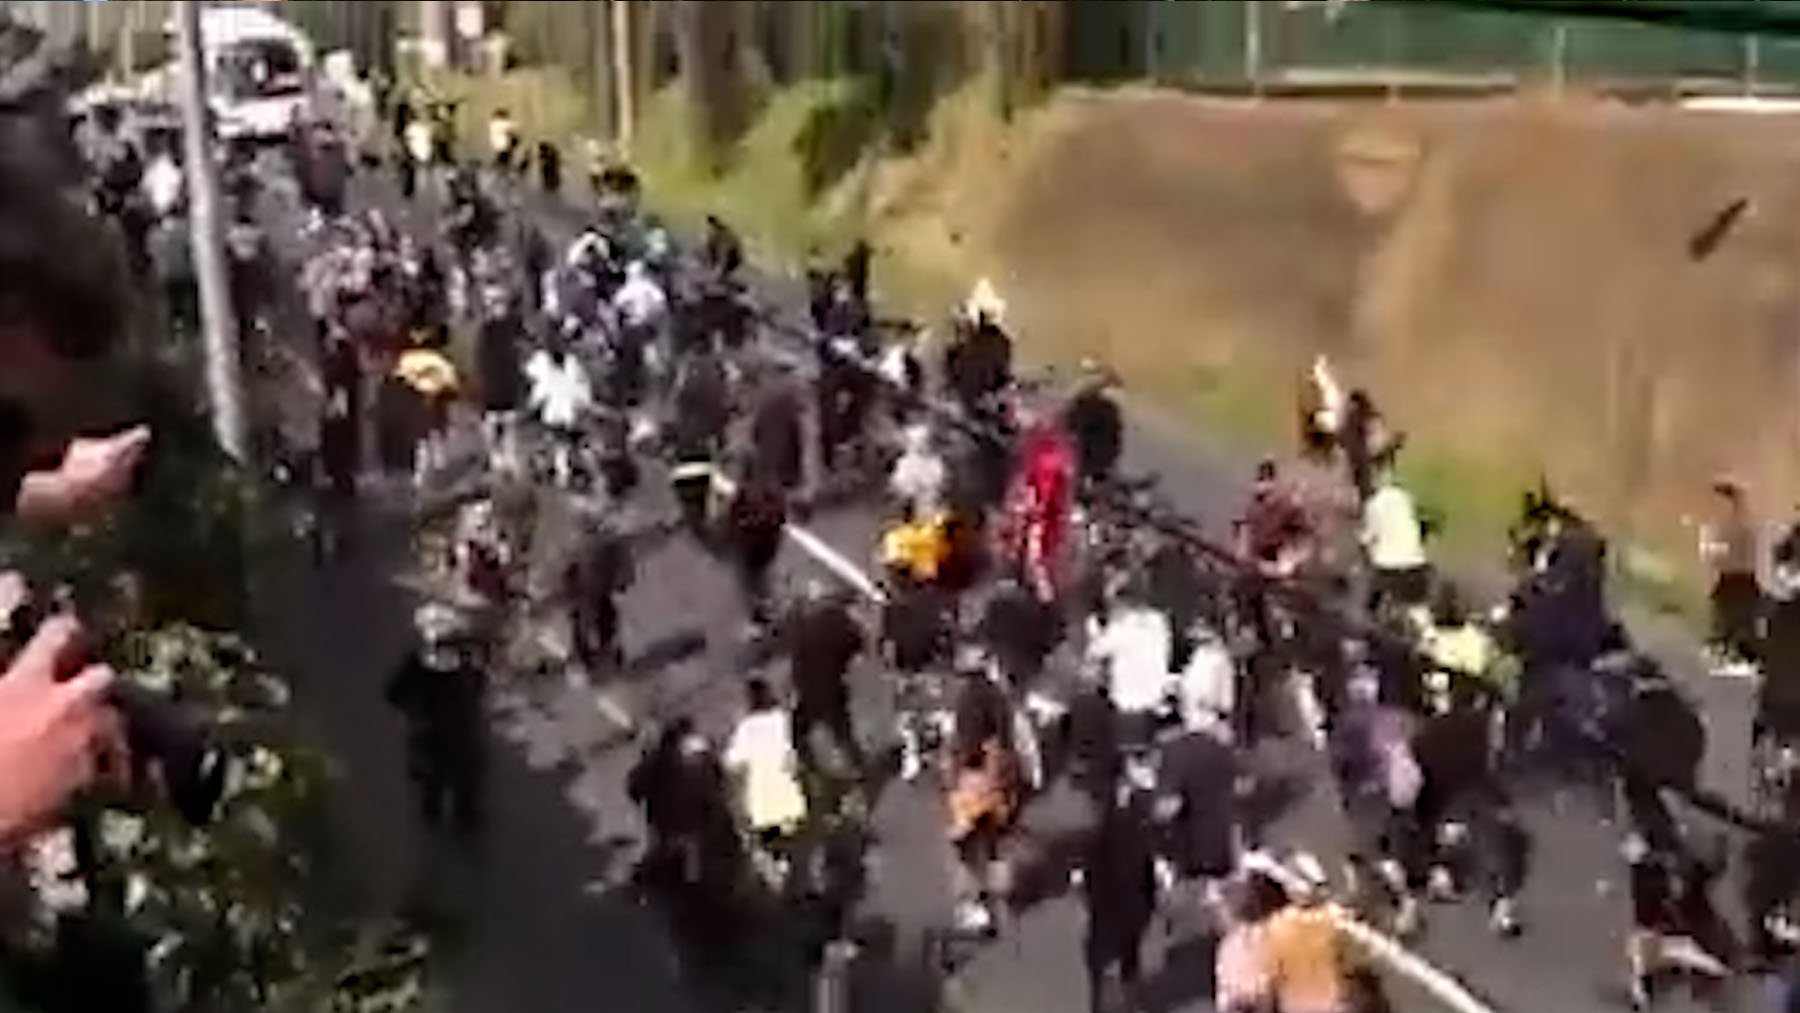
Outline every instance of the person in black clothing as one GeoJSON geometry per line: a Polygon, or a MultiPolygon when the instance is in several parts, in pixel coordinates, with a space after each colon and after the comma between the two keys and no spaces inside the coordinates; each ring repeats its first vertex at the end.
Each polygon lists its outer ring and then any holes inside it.
{"type": "Polygon", "coordinates": [[[1481,878],[1489,902],[1491,928],[1505,937],[1519,932],[1517,901],[1523,889],[1530,841],[1512,808],[1510,796],[1496,768],[1491,744],[1494,702],[1484,698],[1479,687],[1466,680],[1451,684],[1443,709],[1424,720],[1414,739],[1413,752],[1424,779],[1413,807],[1423,839],[1416,861],[1429,862],[1431,868],[1410,870],[1416,879],[1427,879],[1435,893],[1444,898],[1455,891],[1459,874],[1469,865],[1481,878]]]}
{"type": "Polygon", "coordinates": [[[684,448],[705,449],[709,455],[719,453],[732,419],[732,385],[724,361],[713,347],[701,347],[683,359],[672,391],[673,441],[684,448]]]}
{"type": "Polygon", "coordinates": [[[747,857],[731,809],[726,773],[704,738],[697,734],[689,718],[673,721],[628,774],[627,792],[643,808],[652,840],[634,876],[638,885],[657,901],[687,959],[693,962],[698,981],[703,981],[725,968],[742,927],[742,912],[736,900],[747,857]]]}
{"type": "Polygon", "coordinates": [[[1111,393],[1114,382],[1106,372],[1091,364],[1086,367],[1087,376],[1065,409],[1063,417],[1064,428],[1071,436],[1077,451],[1081,481],[1090,488],[1112,477],[1123,450],[1124,424],[1122,413],[1111,393]]]}
{"type": "Polygon", "coordinates": [[[850,710],[849,670],[865,647],[865,635],[843,601],[830,595],[822,586],[808,587],[806,599],[788,629],[786,638],[792,684],[797,697],[793,721],[794,742],[804,765],[818,769],[812,741],[814,730],[823,730],[834,740],[834,745],[855,772],[866,770],[865,756],[856,736],[850,710]]]}
{"type": "Polygon", "coordinates": [[[527,330],[525,321],[509,299],[504,303],[487,307],[478,332],[476,354],[482,408],[488,419],[491,439],[499,437],[499,432],[519,410],[525,399],[525,382],[522,361],[526,353],[527,330]]]}
{"type": "Polygon", "coordinates": [[[321,371],[324,389],[319,426],[319,463],[323,472],[324,488],[319,530],[321,554],[334,554],[350,546],[355,528],[357,491],[362,455],[361,378],[357,352],[342,330],[328,330],[321,354],[321,371]]]}
{"type": "Polygon", "coordinates": [[[1172,814],[1168,824],[1167,852],[1178,874],[1185,880],[1211,885],[1220,883],[1236,870],[1239,847],[1238,832],[1242,824],[1238,788],[1242,765],[1230,744],[1212,730],[1189,730],[1165,747],[1160,766],[1159,784],[1172,814]]]}
{"type": "Polygon", "coordinates": [[[896,568],[888,580],[889,599],[882,611],[882,644],[896,679],[897,731],[901,747],[902,778],[911,782],[927,768],[927,757],[937,743],[935,704],[937,689],[934,683],[948,661],[953,637],[949,604],[943,591],[896,568]]]}
{"type": "Polygon", "coordinates": [[[1196,646],[1192,631],[1197,621],[1207,618],[1216,629],[1222,628],[1217,616],[1207,615],[1208,593],[1200,568],[1183,541],[1165,536],[1158,539],[1145,564],[1145,587],[1148,604],[1169,616],[1171,628],[1171,669],[1178,672],[1185,669],[1196,646]]]}
{"type": "Polygon", "coordinates": [[[1023,692],[1030,688],[1042,672],[1046,661],[1056,645],[1059,631],[1055,610],[1044,603],[1014,578],[1008,577],[1001,580],[989,600],[980,624],[979,638],[992,654],[1001,672],[1015,691],[1023,692]]]}
{"type": "Polygon", "coordinates": [[[1011,383],[1013,351],[1011,339],[999,325],[989,320],[985,319],[963,325],[956,341],[947,352],[944,367],[945,376],[952,391],[965,408],[980,417],[988,417],[987,400],[1005,389],[1011,383]]]}
{"type": "Polygon", "coordinates": [[[791,494],[798,492],[805,481],[804,466],[804,409],[795,383],[784,376],[776,379],[765,391],[752,415],[750,439],[754,452],[754,468],[791,494]]]}
{"type": "Polygon", "coordinates": [[[552,142],[544,141],[537,145],[537,162],[540,185],[545,194],[553,197],[561,194],[563,183],[562,153],[560,148],[552,142]]]}
{"type": "Polygon", "coordinates": [[[1088,842],[1082,861],[1083,898],[1088,920],[1084,951],[1089,989],[1089,1009],[1099,1013],[1115,1007],[1107,1002],[1108,979],[1116,969],[1128,1005],[1135,1009],[1141,982],[1141,953],[1143,941],[1156,910],[1157,890],[1148,795],[1124,788],[1102,812],[1098,828],[1088,842]]]}
{"type": "Polygon", "coordinates": [[[737,490],[727,510],[726,533],[733,555],[747,618],[754,628],[765,627],[771,619],[770,576],[781,549],[786,522],[786,499],[781,487],[769,476],[753,471],[737,490]]]}
{"type": "Polygon", "coordinates": [[[464,649],[451,641],[446,630],[430,628],[440,617],[420,615],[422,643],[405,658],[386,686],[386,700],[405,717],[408,727],[408,769],[417,790],[423,819],[433,828],[446,826],[467,840],[480,830],[482,814],[481,790],[485,768],[485,698],[487,678],[464,649]]]}
{"type": "Polygon", "coordinates": [[[703,265],[709,269],[714,281],[727,282],[733,281],[743,264],[743,251],[741,241],[733,230],[721,219],[713,215],[708,215],[705,224],[705,234],[701,257],[703,265]]]}
{"type": "Polygon", "coordinates": [[[858,240],[846,255],[842,267],[842,275],[853,298],[861,304],[866,306],[870,304],[870,275],[873,251],[866,240],[858,240]]]}
{"type": "Polygon", "coordinates": [[[569,603],[575,657],[590,675],[602,672],[619,672],[624,669],[625,659],[620,640],[620,616],[618,598],[630,588],[635,576],[629,545],[622,533],[602,521],[590,532],[566,576],[565,585],[569,603]]]}

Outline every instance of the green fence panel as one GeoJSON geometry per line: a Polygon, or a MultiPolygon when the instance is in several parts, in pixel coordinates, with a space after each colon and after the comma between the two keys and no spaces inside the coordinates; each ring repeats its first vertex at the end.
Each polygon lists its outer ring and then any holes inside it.
{"type": "Polygon", "coordinates": [[[1152,37],[1152,77],[1169,82],[1236,86],[1250,77],[1247,36],[1250,0],[1212,0],[1196,3],[1179,0],[1162,0],[1153,4],[1150,18],[1152,37]]]}
{"type": "Polygon", "coordinates": [[[1744,75],[1746,49],[1741,36],[1643,24],[1569,20],[1566,66],[1570,79],[1667,79],[1671,81],[1684,78],[1737,79],[1744,75]]]}
{"type": "Polygon", "coordinates": [[[1271,66],[1283,69],[1354,70],[1358,69],[1480,75],[1530,72],[1543,62],[1545,22],[1501,13],[1422,3],[1400,4],[1295,4],[1265,4],[1262,12],[1271,66]]]}

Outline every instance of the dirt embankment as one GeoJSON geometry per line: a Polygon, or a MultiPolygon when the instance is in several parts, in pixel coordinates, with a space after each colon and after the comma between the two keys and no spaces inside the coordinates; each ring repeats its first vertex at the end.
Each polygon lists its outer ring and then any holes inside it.
{"type": "Polygon", "coordinates": [[[1615,527],[1669,550],[1689,551],[1678,519],[1703,507],[1706,483],[1719,471],[1743,476],[1766,512],[1787,512],[1800,492],[1800,118],[1707,117],[1679,112],[1522,101],[1410,108],[1302,103],[1231,106],[1164,94],[1064,97],[1024,129],[979,151],[972,132],[950,130],[930,162],[890,168],[875,194],[884,236],[905,259],[941,262],[953,246],[962,267],[990,270],[1010,297],[1025,332],[1050,355],[1105,354],[1142,390],[1169,404],[1220,410],[1268,436],[1291,416],[1293,379],[1312,353],[1329,352],[1411,432],[1442,507],[1496,516],[1501,496],[1542,470],[1615,527]],[[1733,203],[1748,200],[1748,212],[1727,222],[1733,203]]]}

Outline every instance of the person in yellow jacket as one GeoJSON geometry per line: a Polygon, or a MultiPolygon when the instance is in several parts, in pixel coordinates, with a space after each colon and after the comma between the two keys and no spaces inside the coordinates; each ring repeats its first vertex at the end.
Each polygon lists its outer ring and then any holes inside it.
{"type": "Polygon", "coordinates": [[[444,437],[449,425],[451,408],[461,391],[461,377],[455,365],[436,343],[416,339],[414,345],[399,355],[391,376],[415,397],[422,410],[422,423],[416,434],[414,461],[414,480],[421,480],[428,471],[440,465],[446,452],[444,437]]]}
{"type": "MultiPolygon", "coordinates": [[[[1439,591],[1431,611],[1417,613],[1421,651],[1434,667],[1437,682],[1446,684],[1451,679],[1467,679],[1480,686],[1494,702],[1504,704],[1513,700],[1517,687],[1518,665],[1500,647],[1491,632],[1469,615],[1455,589],[1447,585],[1439,591]]],[[[1448,685],[1431,687],[1435,691],[1448,690],[1448,685]]]]}
{"type": "Polygon", "coordinates": [[[952,547],[948,535],[948,517],[939,512],[914,520],[907,520],[893,527],[884,535],[880,554],[881,562],[886,569],[900,572],[921,583],[930,584],[937,581],[950,557],[952,547]]]}

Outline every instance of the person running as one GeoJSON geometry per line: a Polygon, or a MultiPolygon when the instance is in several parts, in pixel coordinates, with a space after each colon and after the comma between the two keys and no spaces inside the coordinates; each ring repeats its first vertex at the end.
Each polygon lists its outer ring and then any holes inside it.
{"type": "Polygon", "coordinates": [[[774,618],[771,597],[771,575],[783,543],[787,520],[787,502],[782,490],[771,477],[753,470],[738,487],[726,511],[725,526],[727,542],[731,549],[745,614],[753,636],[767,627],[774,618]]]}
{"type": "Polygon", "coordinates": [[[889,491],[908,517],[927,517],[941,513],[945,509],[948,480],[948,469],[942,457],[933,447],[934,435],[929,425],[917,424],[907,428],[902,435],[903,450],[890,471],[889,491]]]}
{"type": "Polygon", "coordinates": [[[705,222],[705,233],[701,253],[701,264],[709,273],[709,280],[716,284],[733,285],[744,261],[742,243],[735,232],[720,218],[715,215],[707,215],[705,222]]]}
{"type": "Polygon", "coordinates": [[[1431,576],[1424,535],[1414,497],[1399,482],[1391,466],[1378,471],[1375,488],[1365,500],[1361,533],[1361,540],[1370,570],[1371,612],[1388,605],[1402,610],[1427,603],[1431,576]]]}
{"type": "Polygon", "coordinates": [[[152,152],[148,165],[144,169],[141,184],[144,196],[151,210],[159,220],[175,217],[184,204],[186,183],[185,174],[174,152],[165,145],[152,152]]]}
{"type": "Polygon", "coordinates": [[[1097,363],[1090,361],[1083,364],[1083,378],[1064,410],[1062,423],[1075,445],[1081,483],[1084,489],[1093,490],[1111,478],[1121,457],[1124,444],[1124,421],[1122,412],[1112,393],[1118,382],[1112,374],[1097,363]]]}
{"type": "Polygon", "coordinates": [[[755,470],[768,476],[790,495],[799,495],[805,480],[805,433],[804,410],[800,394],[792,380],[783,375],[777,377],[763,392],[756,405],[750,424],[750,441],[754,450],[755,470]]]}
{"type": "Polygon", "coordinates": [[[505,288],[496,287],[488,291],[476,340],[480,401],[489,454],[502,470],[510,470],[516,462],[518,413],[527,401],[527,382],[522,364],[526,353],[527,327],[522,315],[505,288]]]}
{"type": "Polygon", "coordinates": [[[1150,747],[1172,688],[1170,649],[1172,638],[1167,617],[1149,606],[1140,593],[1129,587],[1116,588],[1105,625],[1097,624],[1088,647],[1088,657],[1103,673],[1111,702],[1119,711],[1123,741],[1128,749],[1142,750],[1150,747]]]}
{"type": "Polygon", "coordinates": [[[1702,555],[1713,574],[1711,646],[1714,672],[1735,677],[1753,676],[1758,659],[1759,621],[1762,608],[1762,594],[1758,579],[1758,545],[1743,488],[1728,479],[1714,484],[1715,513],[1702,533],[1702,555]]]}
{"type": "Polygon", "coordinates": [[[573,487],[577,453],[582,443],[584,427],[594,407],[594,398],[585,367],[574,354],[567,340],[558,332],[553,332],[527,363],[525,373],[530,385],[528,403],[552,441],[553,477],[559,486],[566,489],[573,487]]]}
{"type": "Polygon", "coordinates": [[[848,679],[850,669],[865,648],[865,636],[844,601],[817,582],[808,585],[800,606],[790,622],[785,637],[792,686],[796,694],[794,725],[797,747],[808,770],[821,770],[813,744],[814,732],[822,731],[829,737],[841,760],[857,778],[867,769],[866,758],[855,732],[848,679]]]}
{"type": "Polygon", "coordinates": [[[446,441],[454,403],[461,392],[460,374],[445,352],[447,336],[440,332],[421,334],[416,343],[397,359],[393,374],[415,401],[417,429],[413,430],[412,473],[416,484],[420,484],[445,463],[447,451],[446,441]]]}
{"type": "Polygon", "coordinates": [[[953,636],[949,605],[944,592],[931,581],[917,579],[907,566],[890,566],[887,580],[888,600],[882,610],[881,641],[887,663],[893,668],[895,680],[896,732],[900,743],[901,779],[911,782],[919,778],[928,767],[930,750],[938,737],[939,714],[936,702],[940,692],[937,682],[949,658],[953,636]]]}
{"type": "Polygon", "coordinates": [[[1218,1013],[1272,1013],[1276,1007],[1266,938],[1270,919],[1287,905],[1286,893],[1275,880],[1252,872],[1232,882],[1225,910],[1224,928],[1215,957],[1214,1004],[1218,1013]]]}
{"type": "Polygon", "coordinates": [[[1013,828],[1020,801],[1020,776],[1011,738],[1012,724],[1010,704],[1001,688],[989,677],[983,658],[967,654],[957,660],[959,682],[954,707],[953,728],[947,752],[949,770],[948,785],[949,837],[956,851],[959,899],[954,917],[957,931],[985,936],[995,932],[997,880],[1001,844],[1013,828]]]}
{"type": "Polygon", "coordinates": [[[570,604],[570,617],[575,658],[589,674],[625,671],[625,658],[621,642],[619,597],[629,590],[635,578],[635,567],[627,540],[615,526],[603,520],[591,530],[565,578],[565,592],[570,604]]]}
{"type": "Polygon", "coordinates": [[[489,149],[494,170],[503,178],[510,178],[515,172],[524,171],[518,125],[506,108],[498,108],[490,117],[487,128],[489,149]]]}
{"type": "Polygon", "coordinates": [[[764,679],[752,678],[746,684],[747,713],[736,724],[722,758],[725,770],[737,779],[739,804],[747,826],[769,868],[770,878],[777,882],[785,880],[788,868],[787,845],[800,829],[807,814],[807,800],[800,781],[800,767],[790,714],[782,709],[773,688],[764,679]]]}
{"type": "Polygon", "coordinates": [[[1008,558],[1041,601],[1049,603],[1059,600],[1065,568],[1064,554],[1070,531],[1076,469],[1074,451],[1059,426],[1047,421],[1029,427],[1022,441],[1021,460],[1008,501],[1008,524],[1003,536],[1008,558]]]}
{"type": "Polygon", "coordinates": [[[1409,871],[1418,865],[1410,860],[1422,845],[1413,811],[1425,777],[1412,750],[1415,720],[1412,714],[1384,700],[1378,678],[1361,671],[1348,682],[1346,704],[1330,728],[1329,754],[1343,810],[1353,838],[1349,866],[1357,891],[1374,899],[1379,889],[1392,907],[1395,929],[1404,935],[1417,931],[1421,915],[1409,871]]]}
{"type": "Polygon", "coordinates": [[[484,770],[486,675],[454,640],[458,619],[443,606],[425,606],[415,619],[421,641],[390,678],[385,691],[387,702],[406,718],[408,770],[418,793],[422,817],[430,828],[447,827],[465,841],[471,841],[482,825],[482,787],[484,770]]]}
{"type": "Polygon", "coordinates": [[[319,432],[320,462],[324,472],[327,496],[321,532],[332,543],[329,547],[332,555],[349,546],[355,526],[355,506],[362,460],[362,387],[359,357],[347,334],[340,329],[330,329],[327,334],[321,357],[321,375],[324,385],[319,432]]]}
{"type": "Polygon", "coordinates": [[[1157,882],[1148,794],[1123,787],[1100,814],[1099,825],[1087,841],[1080,866],[1087,927],[1083,951],[1088,983],[1090,1011],[1101,1013],[1118,1007],[1108,1001],[1109,979],[1116,970],[1123,1002],[1117,1005],[1136,1010],[1142,1006],[1142,945],[1156,910],[1157,882]]]}
{"type": "MultiPolygon", "coordinates": [[[[1267,919],[1262,935],[1270,988],[1274,998],[1274,1008],[1284,1013],[1352,1013],[1351,960],[1343,934],[1324,898],[1325,877],[1320,862],[1308,855],[1300,855],[1293,861],[1301,870],[1301,884],[1281,909],[1267,919]]],[[[1251,860],[1252,872],[1264,869],[1251,860]]]]}
{"type": "Polygon", "coordinates": [[[648,265],[635,259],[627,267],[624,282],[613,295],[611,301],[619,321],[617,344],[619,383],[625,404],[635,407],[643,396],[647,379],[648,357],[661,346],[669,321],[670,307],[667,295],[655,279],[648,265]]]}
{"type": "Polygon", "coordinates": [[[549,141],[543,141],[537,145],[537,163],[540,189],[548,196],[560,196],[563,188],[563,161],[561,148],[549,141]]]}

